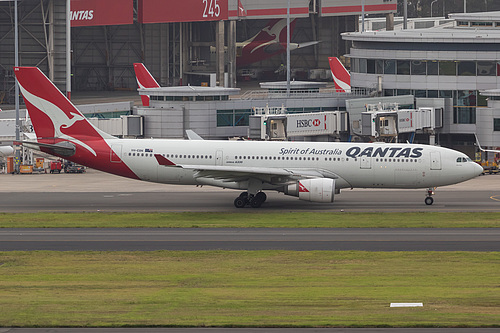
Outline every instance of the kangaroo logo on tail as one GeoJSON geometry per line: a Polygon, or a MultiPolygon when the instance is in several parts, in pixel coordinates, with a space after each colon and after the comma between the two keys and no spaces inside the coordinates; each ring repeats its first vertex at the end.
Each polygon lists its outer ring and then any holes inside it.
{"type": "Polygon", "coordinates": [[[58,90],[38,68],[34,67],[15,67],[15,73],[22,93],[29,112],[39,141],[49,143],[59,139],[65,140],[71,142],[84,148],[94,156],[97,156],[95,149],[81,139],[101,140],[112,137],[99,130],[89,123],[86,119],[66,97],[58,90]]]}
{"type": "Polygon", "coordinates": [[[120,146],[118,139],[102,131],[90,123],[54,84],[36,67],[13,67],[18,82],[37,137],[37,142],[22,142],[29,146],[36,146],[44,152],[76,162],[92,168],[131,178],[138,179],[138,177],[114,150],[111,146],[115,143],[120,146]]]}

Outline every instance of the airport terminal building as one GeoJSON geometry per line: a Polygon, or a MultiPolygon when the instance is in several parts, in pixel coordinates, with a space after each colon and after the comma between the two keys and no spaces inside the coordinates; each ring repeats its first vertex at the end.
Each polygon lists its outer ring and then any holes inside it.
{"type": "Polygon", "coordinates": [[[377,89],[380,95],[393,96],[413,94],[416,99],[423,98],[432,99],[424,102],[428,104],[434,100],[437,104],[444,103],[443,122],[442,128],[437,130],[437,144],[455,147],[472,145],[475,141],[474,133],[493,144],[494,124],[500,116],[500,109],[489,113],[488,119],[481,113],[487,109],[487,96],[480,94],[481,91],[498,88],[500,81],[500,12],[450,14],[451,22],[433,28],[392,31],[378,31],[343,33],[343,39],[352,42],[352,47],[348,55],[351,63],[351,85],[355,88],[377,89]],[[489,122],[492,126],[478,126],[478,122],[489,122]],[[493,129],[488,133],[480,132],[488,128],[493,129]]]}

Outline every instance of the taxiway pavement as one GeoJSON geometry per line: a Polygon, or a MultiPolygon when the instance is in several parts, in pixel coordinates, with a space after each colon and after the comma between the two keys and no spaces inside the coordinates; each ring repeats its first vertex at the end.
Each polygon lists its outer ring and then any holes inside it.
{"type": "MultiPolygon", "coordinates": [[[[253,208],[238,209],[233,206],[233,200],[240,192],[205,186],[204,187],[158,184],[128,179],[92,170],[82,174],[60,174],[0,175],[0,212],[137,212],[222,211],[245,212],[253,208]]],[[[464,211],[500,211],[500,175],[486,175],[459,184],[437,188],[432,207],[424,204],[425,190],[343,189],[332,204],[321,204],[302,201],[297,198],[269,191],[267,200],[260,209],[270,211],[336,211],[359,212],[464,211]]]]}
{"type": "Polygon", "coordinates": [[[487,229],[475,228],[454,229],[392,228],[374,229],[370,228],[350,229],[327,228],[313,229],[265,228],[237,229],[226,228],[204,229],[181,229],[116,228],[104,229],[82,228],[42,229],[20,229],[0,229],[0,251],[24,251],[43,250],[66,251],[144,251],[167,250],[184,251],[207,250],[285,250],[300,251],[323,250],[333,251],[348,250],[373,251],[500,251],[500,228],[487,229]]]}

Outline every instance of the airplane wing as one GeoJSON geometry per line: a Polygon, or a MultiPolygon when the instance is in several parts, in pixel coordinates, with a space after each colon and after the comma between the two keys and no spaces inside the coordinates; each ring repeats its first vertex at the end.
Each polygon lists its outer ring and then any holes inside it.
{"type": "Polygon", "coordinates": [[[247,180],[251,178],[260,180],[272,184],[286,184],[300,179],[313,178],[328,178],[337,179],[339,176],[329,171],[320,169],[301,169],[279,168],[253,167],[229,166],[203,165],[194,165],[176,164],[159,154],[154,154],[155,157],[160,165],[168,167],[177,167],[196,171],[195,178],[211,178],[228,182],[235,182],[247,180]]]}

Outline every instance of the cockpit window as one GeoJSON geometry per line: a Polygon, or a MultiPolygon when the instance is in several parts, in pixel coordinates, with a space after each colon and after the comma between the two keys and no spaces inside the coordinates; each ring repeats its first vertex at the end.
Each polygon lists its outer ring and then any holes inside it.
{"type": "Polygon", "coordinates": [[[458,163],[472,162],[472,160],[468,157],[458,157],[456,161],[458,163]]]}

